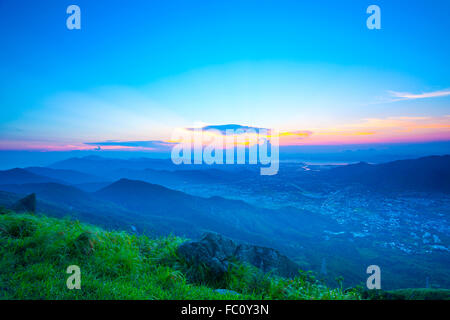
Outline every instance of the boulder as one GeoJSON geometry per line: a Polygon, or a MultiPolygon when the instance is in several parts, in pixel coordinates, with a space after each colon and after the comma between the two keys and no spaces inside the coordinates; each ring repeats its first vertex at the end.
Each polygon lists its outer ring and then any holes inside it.
{"type": "Polygon", "coordinates": [[[37,194],[33,193],[23,198],[18,201],[13,205],[12,209],[17,212],[28,212],[35,213],[36,211],[36,195],[37,194]]]}
{"type": "Polygon", "coordinates": [[[178,249],[178,254],[189,262],[198,265],[203,264],[208,267],[212,274],[217,277],[221,277],[226,272],[233,261],[237,261],[250,264],[258,268],[264,272],[271,272],[276,275],[289,278],[296,276],[298,274],[299,266],[287,257],[276,250],[271,248],[264,247],[246,244],[240,244],[228,238],[216,233],[207,233],[198,241],[191,241],[183,243],[178,249]]]}

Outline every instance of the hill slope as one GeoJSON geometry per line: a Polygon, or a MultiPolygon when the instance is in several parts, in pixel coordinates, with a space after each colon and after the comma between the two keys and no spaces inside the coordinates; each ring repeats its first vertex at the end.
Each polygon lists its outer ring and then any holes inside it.
{"type": "Polygon", "coordinates": [[[43,167],[26,167],[25,170],[34,174],[65,182],[65,183],[70,184],[75,184],[96,183],[106,181],[105,178],[102,178],[73,170],[69,170],[55,169],[43,167]]]}
{"type": "Polygon", "coordinates": [[[450,193],[450,155],[444,156],[433,156],[416,159],[402,160],[379,164],[374,165],[365,163],[354,164],[332,169],[327,172],[324,172],[324,176],[333,181],[348,183],[359,183],[368,187],[393,191],[416,191],[437,192],[450,193]]]}
{"type": "Polygon", "coordinates": [[[60,182],[57,180],[52,178],[39,175],[20,168],[15,168],[13,169],[0,171],[0,184],[20,184],[35,183],[39,183],[60,182]]]}

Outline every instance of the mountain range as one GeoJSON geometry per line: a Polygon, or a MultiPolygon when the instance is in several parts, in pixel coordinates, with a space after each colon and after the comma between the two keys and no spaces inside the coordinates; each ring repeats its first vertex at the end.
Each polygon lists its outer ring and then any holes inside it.
{"type": "MultiPolygon", "coordinates": [[[[282,208],[271,208],[221,196],[194,195],[189,193],[189,187],[199,185],[206,190],[218,187],[233,188],[238,184],[243,188],[252,186],[251,193],[258,189],[275,194],[293,182],[303,179],[312,185],[318,181],[336,188],[344,188],[349,185],[360,185],[364,189],[372,189],[384,192],[411,191],[417,192],[450,193],[450,156],[440,156],[378,164],[358,163],[317,171],[302,171],[303,164],[280,168],[280,173],[273,184],[266,184],[269,178],[260,176],[257,170],[246,167],[226,171],[215,168],[197,170],[195,166],[180,171],[167,160],[154,159],[121,160],[96,157],[74,158],[45,167],[16,168],[0,172],[0,205],[11,208],[18,199],[35,192],[37,199],[37,211],[59,217],[68,217],[112,229],[125,230],[155,237],[172,234],[190,238],[197,238],[207,231],[217,232],[237,240],[275,248],[290,256],[305,269],[319,269],[324,256],[332,256],[339,252],[339,269],[329,274],[344,274],[350,283],[357,283],[363,279],[364,274],[358,271],[360,266],[370,263],[370,256],[378,255],[378,261],[389,263],[392,254],[374,247],[381,240],[338,236],[352,234],[354,225],[351,217],[344,223],[334,217],[291,206],[287,202],[282,208]],[[171,187],[184,186],[187,191],[182,192],[171,187]],[[372,253],[365,259],[362,249],[372,253]],[[331,234],[334,241],[328,241],[331,234]]],[[[291,194],[295,195],[299,192],[294,189],[291,194]]],[[[302,192],[297,197],[307,197],[302,192]]],[[[395,274],[385,276],[395,278],[395,274]]]]}

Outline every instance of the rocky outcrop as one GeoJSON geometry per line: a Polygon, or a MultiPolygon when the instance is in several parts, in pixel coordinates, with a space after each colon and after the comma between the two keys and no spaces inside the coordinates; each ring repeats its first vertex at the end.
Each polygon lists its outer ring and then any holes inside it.
{"type": "Polygon", "coordinates": [[[189,262],[198,265],[203,264],[208,267],[212,274],[217,277],[222,276],[228,269],[231,263],[236,260],[242,263],[248,263],[258,268],[264,272],[269,272],[284,277],[293,277],[298,274],[299,266],[287,257],[274,249],[264,247],[245,244],[239,244],[232,240],[216,233],[207,233],[198,241],[191,241],[184,243],[179,247],[178,252],[180,256],[185,258],[189,262]]]}

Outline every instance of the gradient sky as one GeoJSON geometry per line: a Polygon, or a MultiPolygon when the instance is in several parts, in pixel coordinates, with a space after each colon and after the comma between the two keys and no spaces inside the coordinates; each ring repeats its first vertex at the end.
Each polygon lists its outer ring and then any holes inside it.
{"type": "Polygon", "coordinates": [[[307,136],[286,135],[281,141],[285,145],[312,145],[444,141],[450,140],[450,1],[232,1],[163,0],[153,1],[41,1],[1,0],[0,5],[0,150],[80,150],[92,148],[146,150],[158,149],[158,141],[169,141],[174,129],[197,126],[234,124],[267,128],[277,128],[285,132],[310,132],[307,136]],[[81,30],[67,30],[66,25],[66,7],[75,3],[81,7],[81,30]],[[368,30],[366,8],[373,3],[381,7],[381,30],[368,30]]]}

